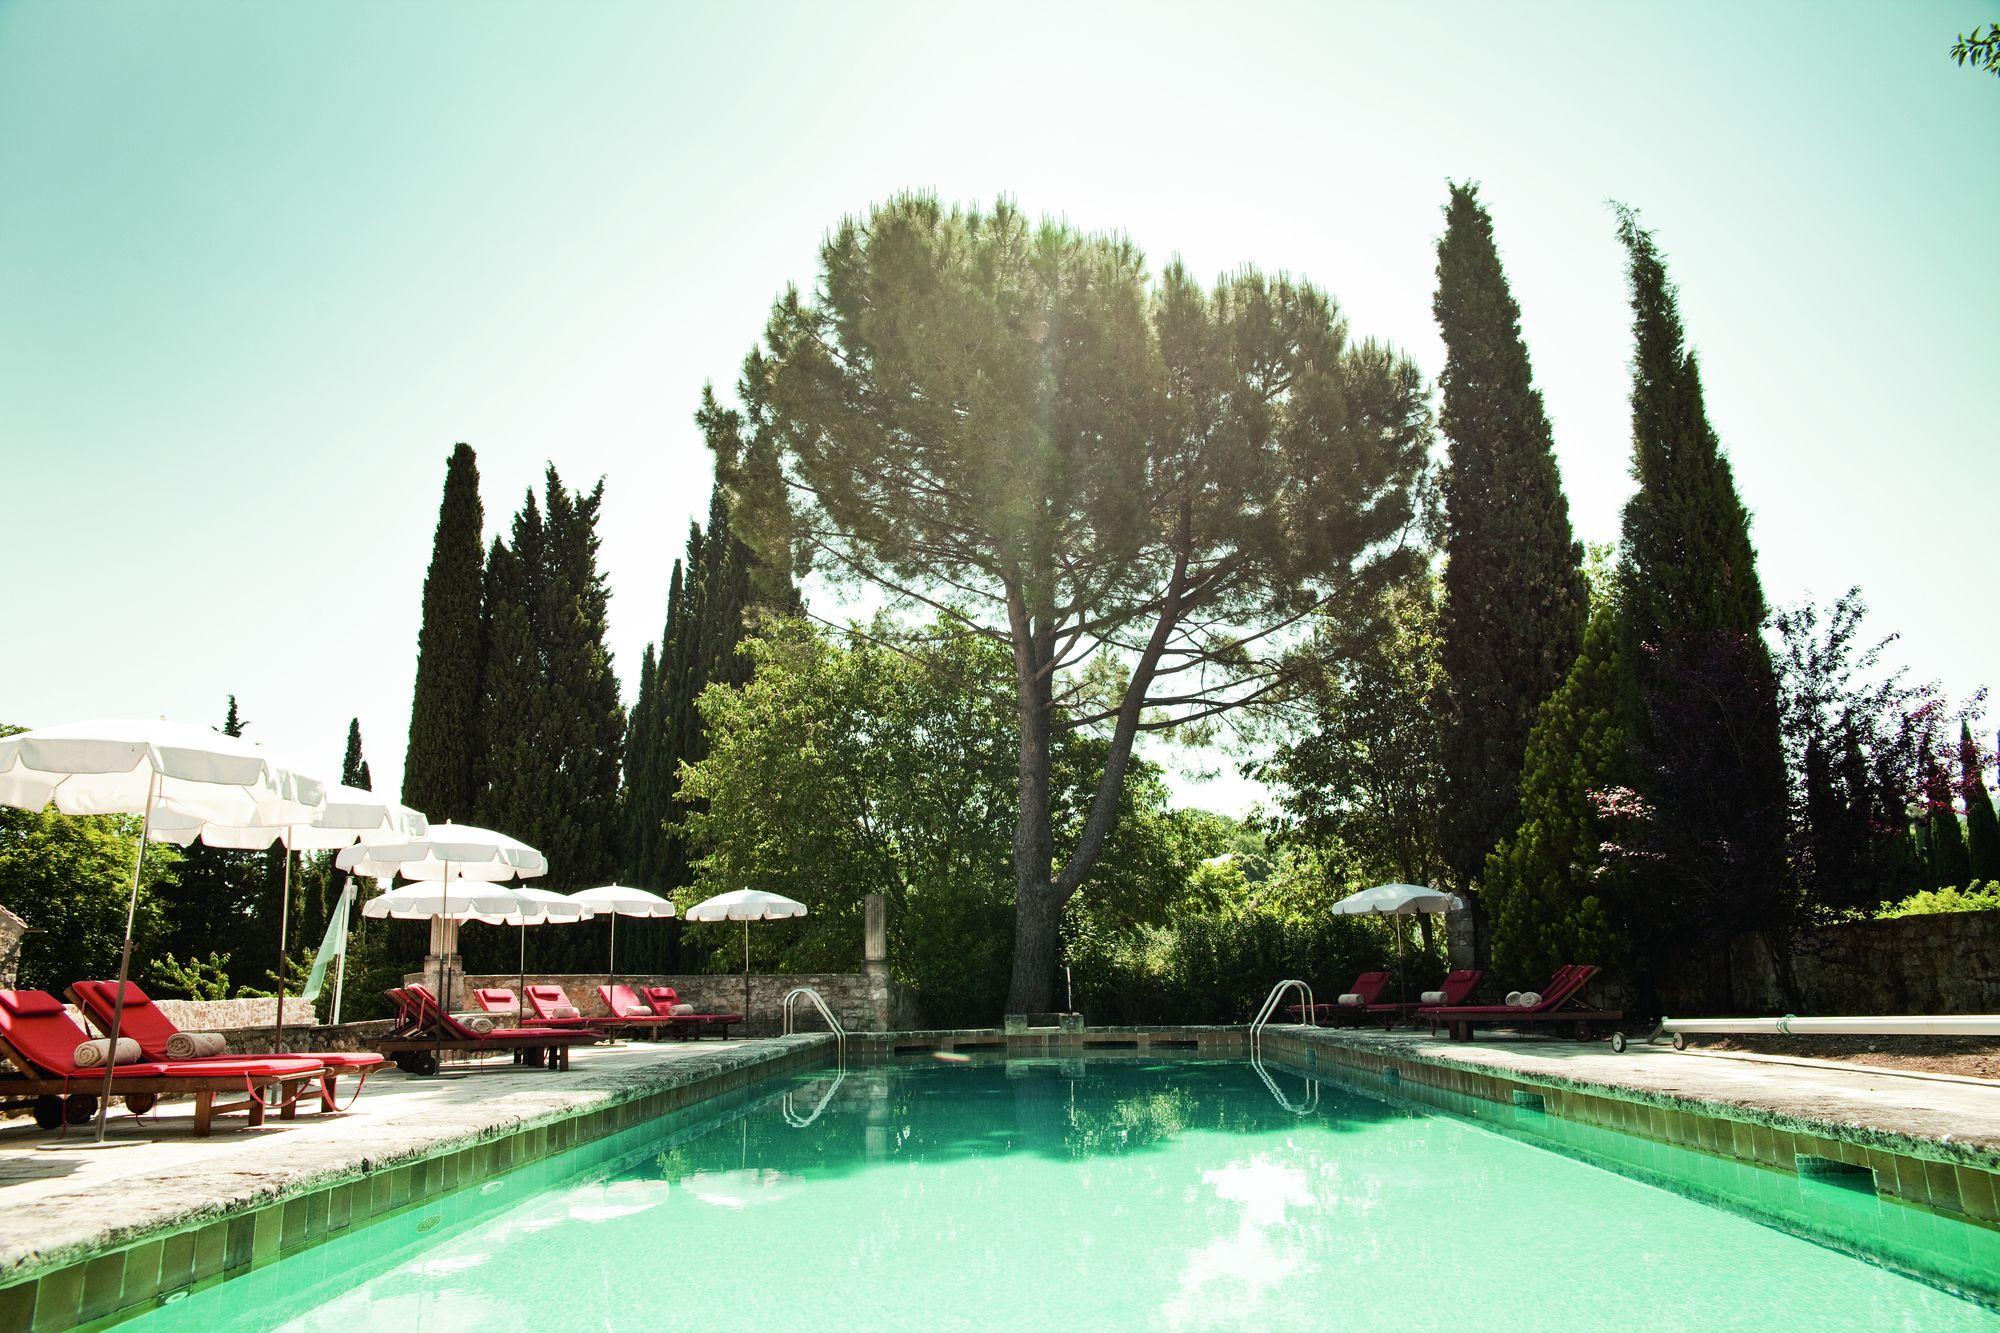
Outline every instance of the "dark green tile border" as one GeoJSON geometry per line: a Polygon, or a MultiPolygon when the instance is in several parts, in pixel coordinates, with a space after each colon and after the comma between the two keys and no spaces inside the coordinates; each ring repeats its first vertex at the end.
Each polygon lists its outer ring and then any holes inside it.
{"type": "Polygon", "coordinates": [[[0,1331],[101,1329],[141,1313],[178,1294],[236,1277],[351,1228],[452,1192],[468,1184],[732,1092],[772,1076],[825,1063],[832,1056],[831,1044],[778,1052],[763,1060],[725,1069],[429,1155],[169,1233],[156,1234],[0,1289],[0,1331]]]}

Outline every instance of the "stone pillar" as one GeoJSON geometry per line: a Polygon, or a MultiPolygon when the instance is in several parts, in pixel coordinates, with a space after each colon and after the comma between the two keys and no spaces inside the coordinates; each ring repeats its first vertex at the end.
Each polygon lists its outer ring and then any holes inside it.
{"type": "Polygon", "coordinates": [[[888,1031],[891,1025],[893,1003],[887,963],[886,912],[886,896],[878,892],[866,895],[864,901],[864,970],[868,983],[868,996],[871,1012],[870,1031],[888,1031]]]}
{"type": "Polygon", "coordinates": [[[463,998],[466,993],[462,960],[457,949],[457,939],[460,922],[454,920],[434,919],[430,922],[430,950],[424,959],[422,973],[417,979],[435,988],[442,968],[448,971],[452,994],[440,998],[447,1011],[465,1008],[463,998]]]}

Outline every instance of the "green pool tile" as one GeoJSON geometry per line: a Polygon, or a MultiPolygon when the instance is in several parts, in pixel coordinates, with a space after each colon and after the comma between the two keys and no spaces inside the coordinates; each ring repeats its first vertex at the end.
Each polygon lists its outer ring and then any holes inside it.
{"type": "MultiPolygon", "coordinates": [[[[236,1220],[220,1220],[202,1227],[194,1233],[193,1267],[190,1276],[192,1281],[199,1282],[218,1276],[230,1267],[228,1260],[229,1242],[236,1220]]],[[[240,1219],[246,1224],[244,1235],[246,1262],[249,1232],[247,1226],[248,1218],[240,1219]]]]}
{"type": "Polygon", "coordinates": [[[254,1223],[251,1264],[260,1264],[276,1257],[282,1248],[284,1228],[283,1206],[274,1205],[263,1208],[253,1215],[254,1223]]]}
{"type": "Polygon", "coordinates": [[[1931,1207],[1953,1214],[1962,1214],[1968,1211],[1961,1201],[1957,1175],[1950,1163],[1932,1159],[1922,1159],[1927,1181],[1931,1207]]]}
{"type": "Polygon", "coordinates": [[[194,1265],[197,1230],[181,1231],[162,1240],[158,1287],[161,1292],[175,1290],[190,1284],[194,1277],[194,1265]]]}
{"type": "MultiPolygon", "coordinates": [[[[275,1209],[279,1214],[278,1225],[280,1233],[278,1243],[280,1249],[293,1249],[309,1240],[309,1229],[307,1223],[307,1202],[304,1196],[286,1201],[275,1209]]],[[[261,1253],[257,1260],[263,1259],[261,1253]]]]}
{"type": "Polygon", "coordinates": [[[164,1240],[153,1240],[130,1248],[127,1252],[120,1307],[126,1307],[152,1300],[160,1291],[164,1259],[165,1244],[164,1240]]]}
{"type": "Polygon", "coordinates": [[[256,1215],[246,1214],[230,1218],[226,1223],[227,1247],[223,1265],[223,1272],[245,1268],[252,1262],[256,1227],[256,1215]]]}
{"type": "Polygon", "coordinates": [[[122,1306],[127,1252],[121,1250],[92,1260],[83,1266],[83,1279],[77,1314],[79,1322],[87,1322],[115,1312],[122,1306]]]}
{"type": "Polygon", "coordinates": [[[1993,1174],[1965,1164],[1958,1164],[1955,1168],[1960,1199],[1967,1215],[1984,1223],[1992,1224],[2000,1221],[2000,1197],[1996,1197],[1996,1180],[1993,1174]]]}
{"type": "Polygon", "coordinates": [[[73,1266],[43,1275],[38,1283],[33,1329],[35,1333],[67,1333],[78,1321],[78,1313],[83,1287],[84,1272],[82,1266],[73,1266]]]}
{"type": "Polygon", "coordinates": [[[0,1329],[23,1330],[32,1328],[33,1324],[37,1290],[37,1283],[31,1280],[0,1289],[0,1329]]]}

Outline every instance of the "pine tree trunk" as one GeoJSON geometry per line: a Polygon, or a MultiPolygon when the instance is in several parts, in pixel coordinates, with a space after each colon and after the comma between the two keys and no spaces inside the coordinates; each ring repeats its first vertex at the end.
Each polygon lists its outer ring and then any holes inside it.
{"type": "Polygon", "coordinates": [[[1058,918],[1061,906],[1052,877],[1053,850],[1050,813],[1052,682],[1039,668],[1038,654],[1017,635],[1016,645],[1019,748],[1014,863],[1016,882],[1016,940],[1006,1013],[1048,1012],[1054,1008],[1058,918]]]}

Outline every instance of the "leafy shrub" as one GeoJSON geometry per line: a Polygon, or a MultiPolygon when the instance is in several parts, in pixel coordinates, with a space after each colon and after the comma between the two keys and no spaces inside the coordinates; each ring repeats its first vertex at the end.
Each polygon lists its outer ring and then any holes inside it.
{"type": "Polygon", "coordinates": [[[1894,919],[1903,917],[1989,910],[2000,910],[2000,881],[1988,881],[1983,883],[1976,882],[1963,888],[1950,887],[1921,891],[1892,904],[1884,904],[1876,919],[1894,919]]]}

